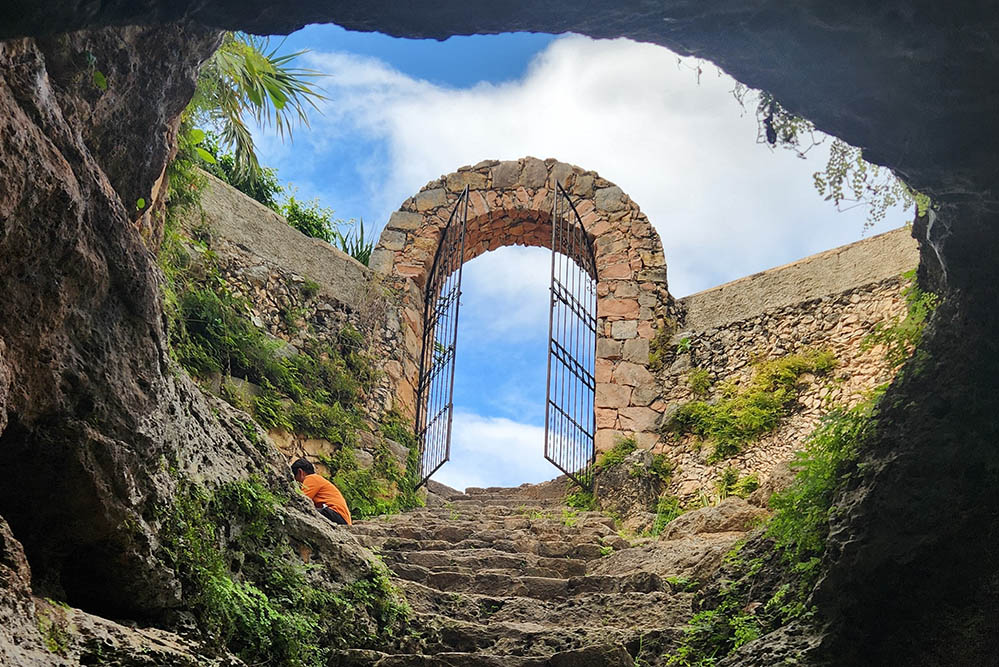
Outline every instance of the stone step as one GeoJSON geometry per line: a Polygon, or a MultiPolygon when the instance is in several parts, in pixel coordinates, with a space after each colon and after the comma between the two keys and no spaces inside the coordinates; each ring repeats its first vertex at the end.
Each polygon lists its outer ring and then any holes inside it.
{"type": "Polygon", "coordinates": [[[524,576],[500,570],[483,570],[440,568],[431,568],[396,562],[389,567],[398,578],[417,582],[442,591],[460,593],[476,593],[485,595],[530,597],[544,599],[564,598],[585,593],[613,593],[669,591],[669,585],[657,575],[649,572],[637,572],[621,575],[587,575],[564,578],[539,576],[524,576]]]}
{"type": "Polygon", "coordinates": [[[562,652],[549,656],[517,656],[459,652],[441,652],[433,655],[419,654],[388,654],[370,650],[356,649],[337,651],[328,662],[329,667],[634,667],[635,661],[623,646],[603,644],[575,650],[562,652]]]}
{"type": "Polygon", "coordinates": [[[665,636],[670,645],[683,635],[682,627],[655,628],[651,629],[614,627],[602,625],[598,619],[578,619],[575,623],[558,627],[522,622],[492,622],[486,623],[468,622],[442,616],[416,614],[413,625],[417,628],[412,641],[418,641],[422,652],[435,653],[460,652],[515,656],[546,656],[593,646],[616,644],[637,651],[648,637],[662,644],[665,636]],[[588,620],[592,623],[587,625],[579,624],[588,620]]]}
{"type": "Polygon", "coordinates": [[[453,542],[442,540],[425,540],[369,535],[358,535],[357,539],[363,545],[382,552],[399,551],[438,551],[443,550],[490,549],[511,553],[532,554],[549,558],[565,558],[587,560],[594,560],[607,555],[608,545],[592,542],[576,544],[566,541],[551,541],[522,538],[517,540],[469,539],[453,542]]]}
{"type": "Polygon", "coordinates": [[[538,576],[581,576],[586,574],[586,561],[581,559],[565,558],[549,558],[532,554],[512,553],[491,549],[451,549],[440,551],[430,551],[424,550],[387,552],[383,555],[387,563],[392,564],[399,563],[416,565],[428,568],[440,568],[444,567],[518,571],[524,574],[532,574],[526,570],[537,568],[553,571],[556,575],[534,575],[538,576]]]}
{"type": "Polygon", "coordinates": [[[470,622],[486,623],[499,622],[528,622],[555,628],[576,625],[588,620],[596,624],[616,627],[650,629],[670,625],[681,625],[692,613],[693,593],[660,591],[645,593],[597,593],[567,598],[535,598],[520,596],[493,596],[476,593],[446,593],[417,582],[396,580],[414,611],[426,614],[435,614],[470,622]]]}
{"type": "Polygon", "coordinates": [[[380,537],[390,537],[428,541],[443,541],[453,543],[469,540],[476,540],[485,542],[525,540],[531,542],[550,540],[555,541],[570,541],[576,544],[595,541],[602,537],[618,536],[613,530],[604,524],[596,523],[583,526],[541,525],[526,528],[506,529],[502,527],[486,527],[475,523],[459,524],[396,525],[382,525],[360,524],[352,528],[353,534],[380,537]]]}
{"type": "MultiPolygon", "coordinates": [[[[513,508],[522,507],[552,508],[565,506],[565,501],[561,499],[531,499],[502,496],[494,496],[483,495],[479,496],[452,496],[446,501],[455,507],[472,506],[484,507],[493,506],[500,506],[513,508]]],[[[445,503],[444,507],[449,506],[445,503]]]]}

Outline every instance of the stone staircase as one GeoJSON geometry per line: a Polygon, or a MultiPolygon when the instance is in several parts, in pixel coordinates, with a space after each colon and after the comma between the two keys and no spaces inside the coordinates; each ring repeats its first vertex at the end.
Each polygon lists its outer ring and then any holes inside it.
{"type": "Polygon", "coordinates": [[[340,652],[330,664],[352,667],[375,665],[382,667],[475,667],[479,666],[628,667],[660,665],[682,634],[682,626],[691,614],[692,593],[673,590],[668,580],[653,572],[614,567],[611,557],[639,547],[617,535],[613,520],[596,512],[579,512],[563,506],[560,491],[557,497],[528,497],[524,487],[509,489],[469,489],[467,494],[452,494],[439,504],[403,514],[355,523],[353,531],[361,541],[382,555],[413,610],[411,633],[379,651],[353,650],[340,652]]]}

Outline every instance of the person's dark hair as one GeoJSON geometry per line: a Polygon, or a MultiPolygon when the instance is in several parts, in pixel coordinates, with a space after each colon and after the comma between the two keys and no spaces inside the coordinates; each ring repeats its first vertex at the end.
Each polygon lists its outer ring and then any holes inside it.
{"type": "Polygon", "coordinates": [[[303,470],[306,474],[310,475],[315,473],[315,468],[311,462],[304,458],[300,458],[291,464],[291,469],[293,474],[299,469],[303,470]]]}

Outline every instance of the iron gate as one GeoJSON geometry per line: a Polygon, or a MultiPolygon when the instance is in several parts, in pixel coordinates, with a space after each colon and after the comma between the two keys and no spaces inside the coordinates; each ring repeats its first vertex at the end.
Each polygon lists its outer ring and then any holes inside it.
{"type": "Polygon", "coordinates": [[[464,237],[468,208],[468,189],[467,185],[455,205],[442,234],[430,273],[427,278],[419,381],[417,388],[416,419],[415,430],[420,443],[421,463],[419,488],[449,459],[453,416],[453,393],[457,328],[461,291],[461,279],[464,256],[464,237]]]}
{"type": "Polygon", "coordinates": [[[545,457],[580,486],[589,490],[593,480],[595,417],[594,409],[595,383],[597,276],[594,252],[581,220],[566,191],[559,184],[556,191],[552,217],[552,252],[546,413],[545,424],[545,457]]]}

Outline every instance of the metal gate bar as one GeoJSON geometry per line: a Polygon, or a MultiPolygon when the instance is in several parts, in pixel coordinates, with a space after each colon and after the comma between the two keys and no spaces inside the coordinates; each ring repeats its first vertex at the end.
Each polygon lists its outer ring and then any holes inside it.
{"type": "Polygon", "coordinates": [[[592,245],[580,218],[567,192],[559,183],[556,189],[552,218],[552,251],[545,431],[545,457],[581,487],[588,489],[592,486],[593,474],[595,423],[594,401],[597,322],[596,313],[596,264],[592,245]]]}
{"type": "Polygon", "coordinates": [[[432,267],[427,279],[423,323],[423,335],[417,396],[415,429],[420,445],[420,488],[450,457],[450,451],[453,416],[453,394],[458,315],[460,303],[462,269],[464,258],[464,238],[468,207],[468,189],[467,185],[455,205],[441,236],[432,267]]]}

